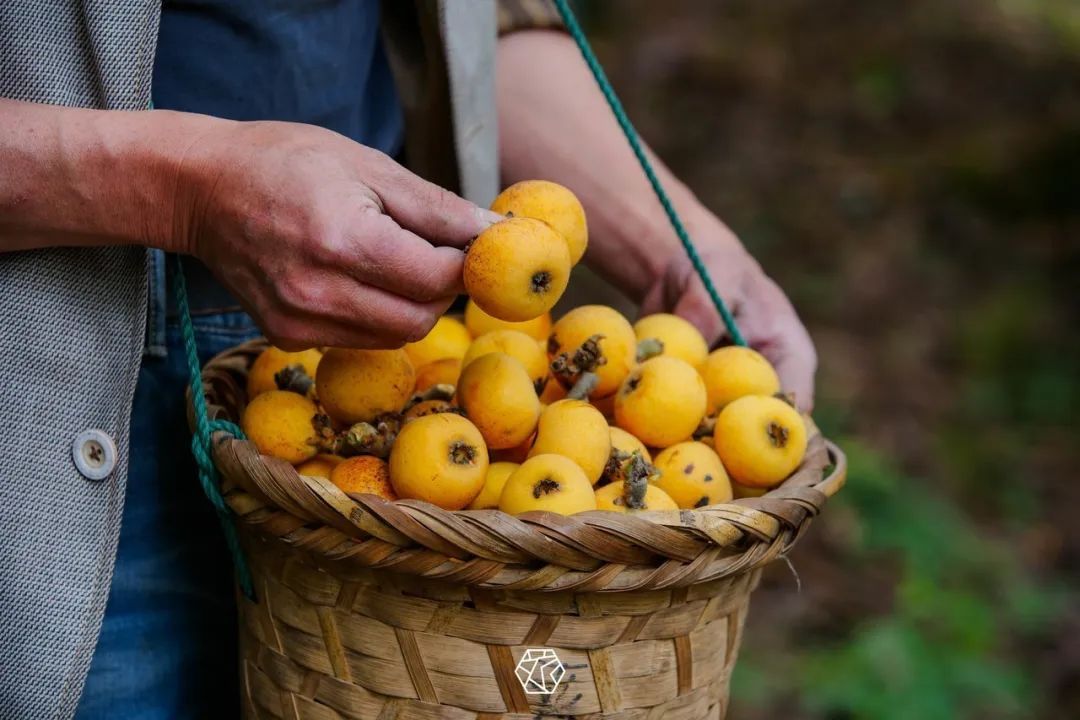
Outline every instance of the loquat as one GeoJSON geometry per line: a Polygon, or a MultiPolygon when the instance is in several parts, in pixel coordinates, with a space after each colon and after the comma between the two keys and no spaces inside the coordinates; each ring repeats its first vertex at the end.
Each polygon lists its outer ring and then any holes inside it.
{"type": "Polygon", "coordinates": [[[314,378],[323,353],[314,348],[296,352],[289,352],[270,346],[264,350],[258,355],[248,371],[246,389],[249,400],[264,392],[279,389],[275,379],[275,375],[289,366],[299,365],[309,377],[314,378]]]}
{"type": "Polygon", "coordinates": [[[443,316],[438,318],[434,326],[425,337],[418,341],[406,344],[404,349],[414,367],[420,368],[431,363],[448,358],[462,359],[472,339],[470,334],[461,321],[449,316],[443,316]]]}
{"type": "Polygon", "coordinates": [[[395,441],[390,454],[389,465],[391,484],[399,498],[420,499],[450,510],[462,509],[475,499],[483,487],[489,462],[486,446],[479,430],[467,419],[456,414],[443,413],[421,417],[403,426],[395,441]]]}
{"type": "Polygon", "coordinates": [[[639,342],[655,340],[661,344],[660,354],[683,360],[696,369],[704,363],[708,355],[708,346],[703,336],[694,325],[677,315],[665,313],[659,313],[643,317],[634,324],[633,328],[639,342]]]}
{"type": "Polygon", "coordinates": [[[349,425],[360,422],[369,422],[379,415],[399,411],[412,394],[415,382],[415,371],[404,350],[372,350],[333,348],[325,353],[316,373],[316,389],[321,403],[330,417],[342,424],[349,425]]]}
{"type": "Polygon", "coordinates": [[[548,225],[538,220],[515,217],[495,223],[483,231],[472,243],[466,253],[463,271],[463,279],[467,292],[479,307],[496,318],[518,322],[534,319],[551,310],[566,289],[571,264],[565,241],[548,225]]]}
{"type": "Polygon", "coordinates": [[[642,441],[629,432],[616,426],[611,426],[609,429],[612,450],[617,450],[627,455],[631,455],[635,452],[639,452],[645,461],[651,463],[652,459],[648,449],[642,441]]]}
{"type": "Polygon", "coordinates": [[[512,473],[519,467],[519,463],[509,462],[491,462],[488,467],[483,487],[480,492],[468,506],[469,509],[494,509],[498,508],[500,497],[507,480],[512,473]]]}
{"type": "Polygon", "coordinates": [[[705,385],[696,370],[683,360],[663,355],[647,360],[631,372],[624,381],[615,399],[615,412],[616,424],[634,435],[648,446],[665,447],[689,439],[704,417],[707,399],[705,385]]]}
{"type": "Polygon", "coordinates": [[[501,320],[490,315],[480,308],[473,300],[469,298],[464,313],[464,322],[471,335],[475,339],[495,330],[514,330],[522,332],[539,341],[545,342],[550,332],[552,322],[550,313],[546,312],[533,319],[517,322],[501,320]]]}
{"type": "Polygon", "coordinates": [[[779,484],[793,472],[802,461],[808,442],[806,426],[798,411],[782,400],[771,396],[748,395],[738,398],[724,407],[717,419],[714,438],[717,453],[734,481],[745,486],[759,488],[771,488],[779,484]]]}
{"type": "Polygon", "coordinates": [[[447,412],[457,412],[460,410],[448,400],[442,399],[432,399],[430,400],[424,400],[413,405],[406,410],[403,414],[404,422],[409,422],[423,416],[447,412]]]}
{"type": "Polygon", "coordinates": [[[568,390],[558,380],[548,374],[545,379],[543,388],[539,396],[542,405],[547,406],[567,397],[568,390]]]}
{"type": "Polygon", "coordinates": [[[456,386],[462,367],[462,360],[458,358],[443,358],[423,365],[417,368],[416,372],[415,389],[417,393],[437,385],[445,385],[456,386]]]}
{"type": "Polygon", "coordinates": [[[457,387],[456,398],[467,417],[477,426],[489,449],[502,449],[514,447],[525,441],[535,431],[540,413],[540,403],[531,379],[521,363],[505,353],[488,353],[477,358],[464,367],[457,387]]]}
{"type": "Polygon", "coordinates": [[[523,442],[511,448],[491,450],[490,453],[492,459],[502,462],[511,462],[515,464],[520,464],[526,460],[534,442],[535,438],[535,431],[523,442]]]}
{"type": "Polygon", "coordinates": [[[681,509],[695,508],[727,502],[732,499],[732,487],[725,468],[716,452],[700,442],[688,441],[666,448],[656,455],[653,464],[661,475],[652,482],[667,493],[681,509]]]}
{"type": "Polygon", "coordinates": [[[597,384],[588,397],[602,398],[615,393],[636,362],[636,348],[637,340],[631,325],[622,315],[612,308],[598,305],[584,305],[569,311],[553,325],[546,349],[553,360],[552,369],[560,368],[557,376],[568,387],[574,384],[582,372],[591,371],[597,375],[597,384]]]}
{"type": "Polygon", "coordinates": [[[596,509],[596,500],[591,484],[578,464],[568,458],[554,454],[540,454],[532,457],[512,472],[506,481],[499,502],[499,509],[514,516],[530,511],[541,510],[567,515],[596,509]]]}
{"type": "Polygon", "coordinates": [[[290,391],[270,390],[257,395],[247,405],[242,416],[241,427],[248,439],[253,442],[262,454],[274,456],[295,465],[315,456],[317,452],[314,420],[318,410],[314,402],[302,395],[290,391]]]}
{"type": "Polygon", "coordinates": [[[386,461],[372,455],[360,455],[346,459],[334,467],[329,478],[332,483],[344,492],[359,494],[373,494],[388,500],[398,500],[390,481],[389,467],[386,461]]]}
{"type": "Polygon", "coordinates": [[[501,192],[492,203],[491,210],[502,215],[533,218],[547,223],[564,238],[567,245],[572,265],[576,265],[585,253],[588,239],[587,223],[584,209],[578,199],[568,188],[553,182],[542,180],[529,180],[516,183],[501,192]]]}
{"type": "Polygon", "coordinates": [[[298,474],[308,476],[325,478],[329,479],[331,471],[336,465],[344,460],[342,457],[331,454],[318,454],[312,458],[296,466],[296,470],[298,474]]]}
{"type": "Polygon", "coordinates": [[[750,348],[739,346],[727,346],[716,350],[709,354],[700,370],[708,395],[708,414],[713,415],[735,399],[748,395],[772,395],[780,391],[779,377],[769,362],[761,354],[750,348]]]}
{"type": "Polygon", "coordinates": [[[737,499],[739,498],[760,497],[769,491],[769,488],[756,488],[747,486],[732,482],[733,497],[737,499]]]}
{"type": "Polygon", "coordinates": [[[611,437],[607,423],[599,411],[585,401],[565,398],[543,409],[537,425],[536,438],[529,452],[529,458],[546,454],[559,454],[578,464],[591,484],[595,484],[601,477],[611,452],[611,437]]]}
{"type": "Polygon", "coordinates": [[[664,491],[656,485],[646,485],[644,495],[640,502],[641,507],[631,507],[627,500],[626,481],[613,482],[597,489],[595,493],[597,504],[597,509],[625,513],[633,513],[656,510],[675,510],[679,508],[674,500],[664,491]]]}
{"type": "Polygon", "coordinates": [[[548,364],[546,354],[538,342],[526,334],[512,330],[497,330],[482,335],[471,343],[462,361],[463,365],[467,367],[472,361],[484,355],[495,352],[503,353],[519,361],[525,369],[533,383],[534,388],[541,386],[548,373],[548,364]]]}

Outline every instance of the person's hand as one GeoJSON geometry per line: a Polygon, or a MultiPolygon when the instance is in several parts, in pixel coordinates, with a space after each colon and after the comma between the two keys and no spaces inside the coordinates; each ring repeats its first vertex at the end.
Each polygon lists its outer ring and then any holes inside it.
{"type": "MultiPolygon", "coordinates": [[[[812,408],[817,354],[809,335],[783,291],[765,273],[726,226],[711,215],[691,230],[691,236],[718,291],[734,315],[739,328],[749,345],[763,354],[777,368],[783,391],[794,393],[797,406],[806,412],[812,408]]],[[[689,259],[680,247],[651,287],[642,304],[642,313],[672,312],[687,319],[700,329],[711,347],[727,334],[720,317],[689,259]]]]}
{"type": "Polygon", "coordinates": [[[329,131],[307,125],[273,122],[221,123],[197,137],[179,165],[173,220],[173,246],[202,260],[252,315],[272,343],[287,350],[328,344],[358,348],[394,347],[423,337],[460,291],[464,246],[498,216],[411,174],[387,156],[329,131]]]}

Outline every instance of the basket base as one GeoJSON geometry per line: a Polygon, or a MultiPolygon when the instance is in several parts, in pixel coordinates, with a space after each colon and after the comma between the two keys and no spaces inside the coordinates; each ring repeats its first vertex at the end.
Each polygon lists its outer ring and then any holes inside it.
{"type": "Polygon", "coordinates": [[[320,568],[309,554],[246,531],[244,541],[256,582],[257,604],[240,597],[241,675],[245,719],[337,720],[344,718],[383,720],[534,720],[538,718],[597,718],[691,720],[724,718],[727,709],[730,675],[736,659],[750,597],[761,571],[673,590],[592,593],[483,590],[375,570],[320,568]]]}

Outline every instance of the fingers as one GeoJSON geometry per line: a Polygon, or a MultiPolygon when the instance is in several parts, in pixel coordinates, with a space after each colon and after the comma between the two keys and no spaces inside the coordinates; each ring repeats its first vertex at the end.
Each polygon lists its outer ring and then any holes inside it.
{"type": "Polygon", "coordinates": [[[452,247],[436,247],[417,235],[400,227],[391,219],[384,215],[366,217],[353,227],[346,229],[346,237],[340,247],[341,255],[333,259],[332,266],[338,268],[358,281],[417,302],[427,302],[459,294],[463,291],[462,274],[465,253],[452,247]]]}
{"type": "MultiPolygon", "coordinates": [[[[649,312],[672,312],[684,318],[697,327],[704,337],[708,346],[713,347],[726,335],[727,329],[714,304],[688,258],[684,256],[669,265],[663,284],[649,293],[643,308],[650,306],[649,312]]],[[[722,277],[714,276],[713,281],[721,290],[722,296],[731,313],[737,313],[740,307],[739,294],[740,278],[726,274],[722,277]]]]}
{"type": "Polygon", "coordinates": [[[748,342],[760,352],[772,363],[780,378],[782,390],[794,394],[797,407],[804,412],[812,411],[814,399],[814,377],[816,372],[817,358],[812,339],[783,291],[768,276],[760,275],[751,288],[740,323],[748,342]]]}
{"type": "Polygon", "coordinates": [[[362,206],[349,213],[340,213],[319,237],[319,241],[308,243],[305,262],[274,263],[272,275],[260,290],[267,295],[257,316],[271,341],[284,349],[321,344],[360,348],[389,348],[423,338],[462,289],[463,251],[450,247],[437,247],[404,228],[373,206],[362,206]]]}
{"type": "Polygon", "coordinates": [[[420,178],[383,155],[386,161],[376,163],[377,167],[369,182],[370,187],[377,193],[387,214],[401,226],[434,244],[462,248],[487,227],[503,217],[480,207],[434,184],[420,178]]]}
{"type": "Polygon", "coordinates": [[[424,302],[416,302],[375,287],[364,285],[344,273],[316,272],[303,279],[285,278],[273,284],[269,294],[259,296],[256,307],[252,310],[262,329],[274,344],[284,349],[325,345],[359,348],[392,348],[424,337],[453,302],[453,295],[424,302]]]}
{"type": "Polygon", "coordinates": [[[439,316],[449,308],[451,298],[437,307],[420,309],[419,315],[424,319],[402,324],[402,314],[389,312],[377,303],[369,303],[346,321],[331,318],[324,314],[283,314],[260,320],[260,326],[273,344],[285,350],[294,350],[318,346],[330,346],[363,349],[389,349],[398,348],[409,342],[413,342],[427,334],[439,316]],[[411,328],[423,328],[418,331],[411,328]]]}
{"type": "Polygon", "coordinates": [[[727,333],[727,329],[713,302],[699,281],[691,291],[686,293],[671,311],[687,320],[697,327],[704,337],[709,348],[714,348],[727,333]]]}

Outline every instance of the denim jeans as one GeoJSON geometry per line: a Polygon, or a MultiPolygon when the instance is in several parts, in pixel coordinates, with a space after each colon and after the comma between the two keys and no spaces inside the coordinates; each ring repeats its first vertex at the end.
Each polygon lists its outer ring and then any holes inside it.
{"type": "MultiPolygon", "coordinates": [[[[215,513],[202,492],[190,452],[184,400],[188,371],[178,325],[170,320],[164,326],[165,356],[144,358],[135,392],[132,415],[128,483],[114,574],[102,628],[76,718],[80,720],[115,718],[133,720],[239,717],[237,677],[237,636],[231,563],[215,513]]],[[[203,362],[219,352],[259,334],[249,317],[239,311],[195,317],[197,345],[203,362]]]]}

